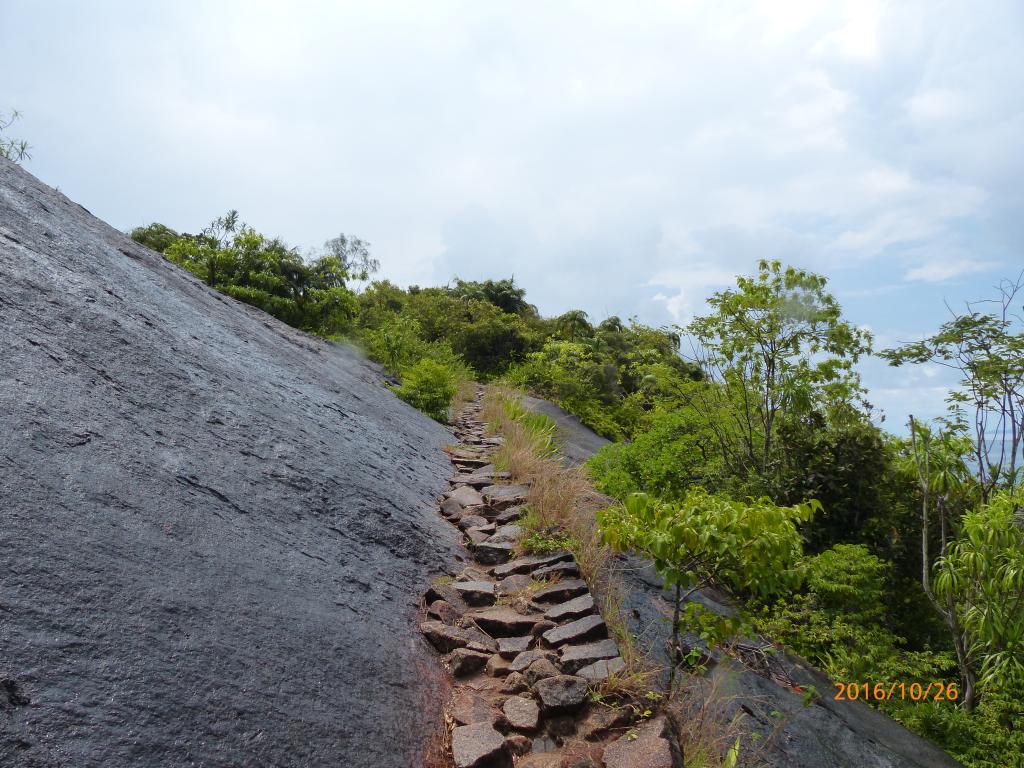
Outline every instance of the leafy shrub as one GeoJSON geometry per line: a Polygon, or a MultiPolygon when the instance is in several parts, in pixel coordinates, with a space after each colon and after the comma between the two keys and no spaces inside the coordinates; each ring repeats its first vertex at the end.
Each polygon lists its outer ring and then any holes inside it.
{"type": "Polygon", "coordinates": [[[451,370],[443,365],[425,357],[403,373],[402,385],[394,391],[400,398],[437,421],[444,422],[448,421],[448,412],[457,388],[456,379],[451,370]]]}

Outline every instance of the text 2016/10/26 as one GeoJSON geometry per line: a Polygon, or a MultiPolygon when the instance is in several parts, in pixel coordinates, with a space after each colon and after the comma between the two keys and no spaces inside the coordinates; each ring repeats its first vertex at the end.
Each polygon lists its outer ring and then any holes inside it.
{"type": "Polygon", "coordinates": [[[956,683],[946,683],[937,681],[925,684],[917,682],[908,684],[903,682],[893,683],[834,683],[838,690],[833,700],[842,701],[846,700],[881,701],[893,699],[908,700],[916,702],[929,700],[942,701],[955,701],[959,695],[956,683]]]}

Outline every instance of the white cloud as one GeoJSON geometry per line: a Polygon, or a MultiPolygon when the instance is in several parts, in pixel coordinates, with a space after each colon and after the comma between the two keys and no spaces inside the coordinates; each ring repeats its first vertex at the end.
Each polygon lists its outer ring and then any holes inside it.
{"type": "Polygon", "coordinates": [[[922,264],[907,270],[905,274],[905,279],[911,281],[940,282],[971,274],[989,271],[998,266],[996,263],[967,258],[969,259],[938,260],[922,264]]]}

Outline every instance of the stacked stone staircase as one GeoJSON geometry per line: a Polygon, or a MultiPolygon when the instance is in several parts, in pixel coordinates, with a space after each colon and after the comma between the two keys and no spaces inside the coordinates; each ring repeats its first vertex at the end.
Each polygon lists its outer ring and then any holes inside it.
{"type": "Polygon", "coordinates": [[[437,580],[425,594],[425,616],[419,628],[438,652],[456,682],[447,709],[452,726],[450,755],[456,768],[676,768],[682,762],[669,736],[665,717],[642,719],[640,708],[619,700],[611,704],[592,694],[608,677],[625,671],[625,664],[570,551],[517,556],[517,544],[524,532],[518,522],[525,513],[529,486],[511,483],[509,473],[497,470],[491,460],[503,438],[487,436],[481,419],[482,391],[455,419],[454,429],[460,445],[448,449],[455,471],[440,506],[440,514],[463,532],[473,563],[453,579],[437,580]]]}

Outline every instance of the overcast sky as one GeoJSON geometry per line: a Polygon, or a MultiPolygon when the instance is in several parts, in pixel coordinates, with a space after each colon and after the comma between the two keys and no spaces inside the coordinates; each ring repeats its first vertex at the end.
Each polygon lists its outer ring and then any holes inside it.
{"type": "MultiPolygon", "coordinates": [[[[228,208],[238,208],[247,223],[305,249],[344,231],[370,240],[385,276],[403,285],[514,275],[545,315],[581,306],[596,320],[612,313],[657,325],[688,320],[708,296],[767,256],[825,273],[851,320],[873,330],[880,346],[919,337],[945,319],[944,304],[988,295],[998,279],[1024,268],[1024,6],[1019,0],[972,2],[754,2],[576,3],[484,2],[68,2],[4,0],[0,31],[4,70],[0,109],[18,108],[25,116],[12,133],[33,143],[28,169],[120,229],[156,220],[192,232],[228,208]]],[[[940,413],[948,377],[935,368],[894,371],[871,361],[861,370],[892,430],[907,416],[940,413]]]]}

